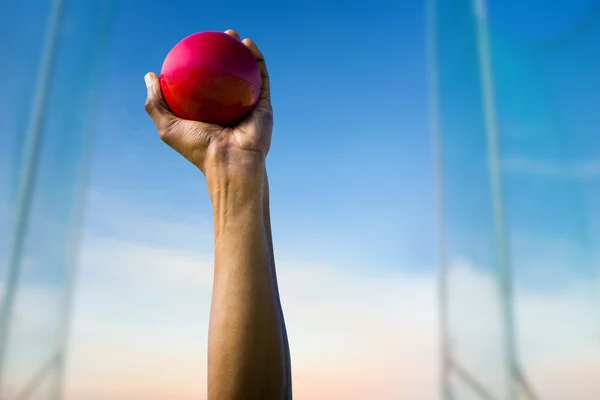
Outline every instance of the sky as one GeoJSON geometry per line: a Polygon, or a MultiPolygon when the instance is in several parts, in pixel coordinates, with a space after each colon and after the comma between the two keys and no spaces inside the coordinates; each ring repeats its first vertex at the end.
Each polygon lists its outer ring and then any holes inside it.
{"type": "MultiPolygon", "coordinates": [[[[48,316],[60,315],[66,261],[75,253],[77,266],[65,387],[66,400],[125,399],[205,399],[206,347],[212,275],[213,243],[212,211],[202,174],[162,142],[143,108],[146,92],[142,77],[149,71],[158,73],[168,51],[182,38],[197,31],[234,29],[255,41],[265,55],[271,78],[275,123],[272,148],[267,160],[270,182],[273,231],[282,302],[291,343],[295,399],[438,399],[439,333],[437,294],[438,242],[429,78],[432,71],[440,80],[440,125],[443,131],[446,256],[450,267],[450,326],[456,359],[501,398],[504,394],[502,310],[494,274],[496,265],[485,126],[476,38],[469,1],[440,1],[438,16],[439,62],[433,70],[427,65],[426,6],[421,1],[333,2],[220,2],[116,1],[112,28],[106,35],[103,60],[95,69],[83,68],[95,54],[92,40],[102,32],[95,3],[70,1],[53,77],[30,234],[10,357],[15,364],[11,377],[17,387],[48,357],[60,320],[48,316]],[[83,105],[94,94],[91,130],[93,141],[81,237],[75,233],[80,252],[64,252],[64,245],[74,238],[68,227],[78,203],[72,198],[84,137],[72,134],[87,128],[83,105]],[[98,91],[80,90],[96,75],[98,91]]],[[[599,57],[591,43],[600,36],[599,23],[579,24],[590,12],[589,1],[558,2],[542,7],[539,1],[504,0],[489,5],[499,127],[503,142],[501,157],[511,259],[516,270],[515,315],[520,358],[527,376],[543,399],[594,399],[600,391],[597,312],[592,303],[600,284],[592,279],[590,265],[599,265],[600,215],[593,205],[600,198],[598,141],[590,127],[600,102],[599,57]]],[[[49,6],[12,2],[11,21],[0,15],[0,50],[23,62],[0,65],[9,96],[1,96],[2,131],[15,133],[26,128],[27,108],[37,64],[49,6]]],[[[0,152],[1,179],[16,182],[15,166],[24,143],[14,134],[0,152]]],[[[9,220],[12,186],[3,184],[0,217],[9,220]]],[[[469,400],[466,388],[458,391],[469,400]]]]}
{"type": "Polygon", "coordinates": [[[199,30],[224,30],[233,25],[242,36],[253,38],[269,58],[269,67],[273,82],[273,104],[276,111],[273,147],[268,159],[273,191],[273,217],[282,224],[275,234],[282,243],[294,243],[296,250],[308,257],[322,260],[323,256],[338,260],[341,255],[349,268],[359,268],[376,257],[380,268],[394,268],[402,258],[421,268],[431,265],[428,239],[433,220],[425,208],[417,215],[410,211],[430,192],[430,182],[422,179],[430,173],[430,164],[420,158],[427,152],[426,94],[425,57],[421,6],[417,3],[399,10],[391,2],[377,10],[355,4],[356,10],[343,11],[337,7],[314,6],[284,7],[269,4],[244,11],[243,5],[231,6],[240,9],[239,14],[226,11],[222,6],[183,13],[186,8],[156,7],[162,11],[140,13],[139,6],[132,4],[118,13],[113,36],[129,40],[116,40],[107,67],[107,76],[114,76],[103,93],[112,100],[103,102],[110,109],[103,109],[95,150],[97,154],[112,154],[114,159],[129,163],[133,157],[165,160],[133,170],[135,179],[119,180],[122,164],[113,163],[111,169],[104,166],[96,184],[133,190],[153,202],[177,203],[179,211],[200,212],[198,191],[204,191],[197,173],[174,154],[169,154],[155,137],[151,138],[152,124],[141,109],[130,107],[145,100],[145,92],[139,89],[139,77],[149,70],[159,72],[166,52],[182,38],[199,30]],[[405,251],[398,250],[398,219],[422,232],[405,251]],[[119,110],[118,121],[128,128],[115,132],[114,110],[119,110]],[[401,190],[405,183],[420,188],[411,194],[401,190]],[[361,248],[364,252],[343,256],[347,248],[361,248]],[[364,237],[363,231],[382,231],[376,238],[364,237]],[[122,60],[133,54],[136,61],[124,64],[122,60]],[[113,134],[124,144],[115,149],[113,134]],[[396,33],[398,24],[408,33],[396,33]],[[352,28],[358,23],[364,27],[361,31],[352,28]],[[122,93],[116,100],[112,94],[116,91],[122,93]],[[368,208],[368,213],[356,212],[368,208]],[[326,237],[326,248],[321,247],[326,237]]]}

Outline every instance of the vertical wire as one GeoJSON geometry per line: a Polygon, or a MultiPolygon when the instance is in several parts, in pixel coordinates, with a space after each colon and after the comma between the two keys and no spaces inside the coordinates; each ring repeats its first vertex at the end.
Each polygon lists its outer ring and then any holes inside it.
{"type": "Polygon", "coordinates": [[[436,0],[427,0],[426,9],[428,70],[429,78],[429,103],[431,127],[431,136],[434,170],[435,204],[438,222],[438,262],[439,266],[438,281],[438,306],[440,329],[440,350],[441,354],[440,377],[440,390],[445,400],[450,399],[449,374],[449,363],[450,357],[448,343],[449,339],[448,318],[448,271],[446,249],[446,232],[444,206],[444,181],[443,158],[443,144],[440,127],[439,94],[437,47],[436,11],[437,13],[436,0]]]}
{"type": "Polygon", "coordinates": [[[0,311],[0,395],[2,395],[9,331],[21,268],[21,263],[28,225],[37,174],[42,137],[42,132],[45,116],[52,71],[63,13],[63,0],[53,0],[52,8],[49,19],[43,50],[43,54],[38,72],[36,88],[25,138],[25,151],[19,180],[12,244],[9,248],[9,252],[7,276],[0,311]]]}
{"type": "Polygon", "coordinates": [[[502,311],[505,328],[504,338],[506,355],[506,369],[510,382],[508,386],[508,399],[516,400],[517,358],[513,297],[512,276],[505,225],[502,180],[500,167],[499,140],[491,57],[489,45],[489,40],[487,27],[486,0],[474,0],[474,6],[476,17],[478,50],[485,122],[485,132],[487,140],[488,160],[493,218],[495,234],[502,311]]]}
{"type": "Polygon", "coordinates": [[[99,79],[101,65],[107,49],[109,31],[112,25],[112,18],[115,4],[114,0],[95,0],[100,3],[101,13],[97,18],[100,29],[96,37],[96,47],[91,57],[91,70],[88,83],[88,94],[85,113],[87,120],[82,129],[84,140],[82,148],[82,159],[79,169],[75,189],[75,205],[69,218],[70,226],[68,237],[66,270],[67,268],[67,280],[63,302],[63,318],[58,339],[57,373],[55,391],[53,399],[62,400],[64,391],[64,379],[67,362],[70,339],[70,328],[73,306],[73,297],[76,285],[77,266],[85,213],[85,207],[87,203],[87,189],[90,178],[91,155],[93,143],[92,126],[95,120],[96,84],[99,79]]]}

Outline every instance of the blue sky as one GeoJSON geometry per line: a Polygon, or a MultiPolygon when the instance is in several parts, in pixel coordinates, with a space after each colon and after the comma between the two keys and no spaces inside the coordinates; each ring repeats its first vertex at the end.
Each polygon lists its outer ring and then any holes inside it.
{"type": "MultiPolygon", "coordinates": [[[[159,72],[165,55],[182,38],[197,31],[235,29],[256,41],[266,56],[271,76],[275,117],[273,146],[267,162],[271,183],[273,229],[283,301],[289,326],[299,398],[333,398],[331,393],[347,393],[341,397],[435,399],[437,331],[435,296],[436,228],[427,89],[425,3],[417,1],[339,2],[242,2],[154,1],[116,1],[114,26],[108,37],[93,128],[94,142],[74,313],[71,398],[148,398],[169,392],[172,398],[202,398],[197,376],[204,366],[212,258],[212,212],[202,174],[161,142],[143,107],[145,99],[144,73],[159,72]],[[397,370],[404,370],[408,381],[397,385],[397,370]],[[132,387],[107,384],[122,379],[133,381],[132,387]]],[[[576,274],[578,265],[588,265],[599,236],[600,161],[594,125],[600,93],[596,47],[599,23],[580,31],[565,45],[548,52],[543,40],[558,37],[588,12],[590,1],[560,1],[541,7],[542,1],[504,0],[490,5],[501,135],[503,139],[503,165],[512,253],[520,284],[516,297],[519,336],[527,369],[547,393],[565,393],[562,398],[585,398],[544,383],[560,382],[564,388],[598,388],[596,378],[584,378],[598,366],[581,354],[596,337],[589,299],[589,277],[576,274]],[[582,365],[571,384],[562,378],[568,365],[582,365]],[[563,349],[548,355],[547,347],[563,349]]],[[[449,260],[453,266],[452,301],[460,302],[453,316],[460,356],[472,369],[499,368],[485,362],[499,358],[497,286],[489,273],[493,264],[493,243],[486,152],[474,36],[462,35],[470,25],[458,25],[455,12],[470,20],[470,1],[439,1],[452,7],[443,11],[441,73],[446,164],[449,260]]],[[[73,74],[88,49],[77,32],[98,33],[92,3],[71,1],[54,85],[35,211],[20,314],[40,328],[29,342],[48,347],[36,316],[57,314],[57,288],[44,286],[34,278],[63,275],[67,216],[72,207],[66,198],[75,178],[69,163],[78,158],[76,133],[84,121],[71,113],[84,102],[84,92],[77,90],[90,71],[73,74]]],[[[0,96],[0,129],[21,133],[34,81],[23,78],[34,74],[47,8],[24,2],[11,2],[11,19],[0,20],[0,51],[23,62],[0,64],[7,96],[0,96]]],[[[22,144],[16,134],[0,147],[1,179],[15,172],[11,150],[22,144]]],[[[10,186],[0,186],[3,199],[10,186]]]]}
{"type": "Polygon", "coordinates": [[[257,42],[266,56],[272,79],[276,125],[272,149],[268,161],[273,200],[273,215],[277,248],[293,245],[299,256],[317,259],[344,260],[350,268],[396,268],[401,263],[417,269],[432,266],[433,228],[427,110],[423,6],[417,2],[385,3],[376,8],[355,3],[345,10],[334,4],[291,5],[232,3],[229,12],[217,3],[200,6],[198,2],[183,2],[175,8],[161,1],[146,9],[136,2],[126,2],[119,7],[113,32],[101,101],[102,109],[96,129],[93,181],[97,184],[121,189],[148,202],[166,204],[189,213],[211,213],[198,172],[160,142],[142,107],[145,96],[142,76],[149,70],[159,73],[165,54],[182,38],[197,31],[234,29],[257,42]]]}
{"type": "MultiPolygon", "coordinates": [[[[218,3],[179,2],[176,8],[167,1],[153,3],[151,8],[141,1],[116,2],[114,27],[109,35],[94,129],[92,186],[107,189],[118,195],[162,207],[164,212],[197,213],[210,217],[210,207],[201,175],[157,139],[152,124],[142,109],[145,93],[140,80],[147,71],[159,72],[163,59],[171,47],[186,35],[202,30],[236,29],[244,36],[253,38],[266,54],[273,82],[273,99],[276,112],[276,129],[269,164],[273,195],[273,215],[277,248],[307,259],[336,261],[369,273],[399,268],[431,272],[435,261],[435,223],[427,90],[425,6],[420,2],[379,1],[376,5],[344,2],[260,3],[229,2],[227,9],[218,3]]],[[[592,24],[582,24],[587,30],[578,28],[591,10],[590,1],[558,2],[542,7],[538,0],[490,2],[496,73],[503,83],[498,86],[500,127],[503,138],[503,155],[520,171],[506,170],[507,201],[532,187],[537,190],[524,205],[510,205],[511,226],[527,231],[565,236],[565,224],[570,226],[570,239],[593,227],[580,226],[573,209],[589,203],[598,191],[588,175],[581,184],[545,176],[532,177],[537,162],[566,172],[565,162],[575,161],[575,170],[589,171],[594,161],[597,139],[590,132],[598,90],[585,91],[593,80],[597,57],[578,49],[593,42],[597,32],[592,24]],[[541,51],[544,39],[561,37],[569,31],[578,45],[559,47],[557,51],[541,51]],[[590,79],[573,81],[569,75],[587,73],[590,79]],[[554,199],[544,207],[535,207],[541,198],[554,199]],[[557,118],[552,109],[565,110],[557,118]],[[569,126],[570,135],[564,135],[564,126],[569,126]],[[519,133],[528,128],[529,137],[519,133]],[[571,62],[562,62],[571,53],[571,62]]],[[[447,137],[449,216],[454,235],[480,247],[467,231],[490,231],[485,142],[482,116],[477,114],[479,85],[473,39],[458,29],[456,16],[471,5],[463,0],[440,14],[448,21],[441,28],[445,45],[440,49],[449,61],[442,60],[440,71],[449,66],[460,75],[443,75],[446,85],[454,85],[444,112],[454,120],[441,120],[447,137]],[[454,122],[473,135],[452,136],[454,122]]],[[[2,65],[4,76],[33,76],[48,7],[46,3],[32,9],[10,2],[12,18],[1,23],[2,34],[16,39],[3,42],[1,48],[21,62],[2,65]]],[[[10,116],[2,121],[7,130],[22,130],[33,80],[7,79],[3,107],[10,116]]],[[[54,103],[57,110],[78,80],[57,74],[63,88],[54,103]]],[[[70,16],[95,16],[96,9],[83,3],[69,3],[70,16]]],[[[70,123],[56,110],[54,132],[70,123]]],[[[11,136],[5,151],[19,147],[18,136],[11,136]]],[[[72,64],[74,59],[65,52],[59,62],[72,64]]],[[[72,22],[66,34],[86,22],[80,18],[79,24],[72,22]]],[[[595,215],[589,206],[584,212],[595,215]]]]}
{"type": "MultiPolygon", "coordinates": [[[[111,34],[95,135],[93,183],[155,205],[185,213],[210,214],[210,205],[197,171],[159,141],[142,108],[145,94],[139,80],[148,70],[159,72],[165,55],[178,40],[196,31],[236,29],[245,37],[253,37],[266,55],[272,78],[276,125],[273,146],[269,159],[276,247],[306,261],[332,261],[368,273],[400,268],[430,273],[435,264],[435,225],[427,84],[425,5],[419,2],[378,2],[376,7],[366,3],[306,2],[299,4],[272,2],[256,3],[232,2],[226,9],[219,3],[180,2],[175,8],[167,1],[148,7],[134,1],[117,5],[115,25],[111,34]]],[[[595,153],[586,151],[596,143],[585,127],[577,128],[575,141],[564,137],[560,119],[576,115],[589,119],[590,111],[575,113],[568,111],[594,102],[577,101],[586,86],[566,97],[558,95],[569,80],[562,77],[569,69],[582,70],[578,62],[567,63],[550,52],[534,53],[519,43],[541,43],[573,30],[590,10],[590,2],[581,0],[566,7],[562,2],[543,8],[535,0],[525,3],[512,1],[492,2],[489,8],[496,73],[499,79],[498,100],[503,156],[561,164],[570,161],[589,163],[595,153]],[[550,118],[553,106],[563,109],[563,116],[550,118]],[[532,133],[529,138],[520,134],[525,123],[532,133]],[[573,144],[565,153],[564,143],[573,144]]],[[[441,30],[446,45],[442,51],[456,54],[452,57],[462,61],[462,80],[448,77],[445,84],[456,82],[453,96],[462,96],[463,102],[452,100],[443,107],[473,134],[454,137],[452,124],[443,125],[444,134],[453,141],[446,146],[450,230],[457,242],[465,241],[467,245],[457,251],[493,257],[485,139],[479,96],[480,86],[474,36],[470,39],[473,55],[461,58],[451,39],[458,36],[455,19],[450,19],[449,30],[441,30]],[[472,232],[488,232],[474,239],[472,232]]],[[[518,171],[504,175],[508,201],[510,223],[517,233],[559,236],[566,240],[580,240],[585,229],[572,209],[582,206],[594,186],[580,188],[568,182],[536,177],[518,171]],[[543,207],[530,206],[543,198],[554,199],[543,207]],[[522,203],[524,188],[534,190],[522,203]]],[[[465,1],[452,12],[441,14],[448,18],[470,3],[465,1]]],[[[567,45],[561,52],[578,51],[567,45]]],[[[564,123],[578,127],[572,118],[564,123]]],[[[584,58],[579,51],[572,60],[584,58]]],[[[441,58],[440,72],[447,63],[441,58]]]]}
{"type": "MultiPolygon", "coordinates": [[[[430,273],[435,264],[435,223],[427,89],[425,5],[420,2],[378,1],[377,7],[366,3],[304,2],[297,4],[274,2],[253,3],[233,2],[226,9],[219,3],[179,2],[176,8],[167,1],[153,3],[152,8],[140,1],[116,2],[114,26],[109,35],[96,116],[91,185],[162,208],[166,216],[171,210],[210,217],[210,204],[197,171],[159,141],[142,107],[146,93],[140,80],[147,71],[159,72],[166,53],[182,38],[197,31],[236,29],[244,36],[254,38],[266,55],[272,78],[276,125],[273,147],[269,158],[276,248],[306,259],[336,261],[369,274],[398,268],[430,273]]],[[[565,170],[564,162],[573,159],[587,165],[594,156],[595,140],[587,128],[593,112],[563,113],[563,120],[577,135],[575,140],[564,139],[558,119],[550,118],[552,106],[567,110],[595,103],[593,95],[561,78],[570,70],[582,72],[581,62],[563,63],[560,54],[574,53],[573,59],[594,59],[567,45],[554,57],[552,51],[531,55],[531,46],[522,46],[514,37],[529,44],[573,31],[590,8],[590,1],[580,0],[565,8],[561,2],[543,8],[534,0],[525,3],[510,0],[490,3],[496,72],[503,83],[498,88],[504,154],[515,165],[523,165],[522,160],[558,163],[558,169],[565,170]],[[565,140],[572,145],[569,154],[561,150],[565,140]],[[525,126],[531,133],[529,138],[520,134],[525,126]],[[570,96],[555,95],[570,90],[570,96]]],[[[458,24],[457,14],[468,18],[469,1],[462,1],[440,12],[444,44],[439,72],[449,90],[442,117],[443,129],[448,139],[446,172],[451,234],[480,250],[490,256],[491,234],[486,149],[480,103],[474,35],[464,33],[469,23],[458,24]],[[452,135],[459,126],[471,135],[452,135]],[[489,232],[475,240],[468,232],[489,232]]],[[[572,183],[524,174],[531,165],[505,175],[508,201],[528,187],[540,188],[528,201],[534,205],[543,197],[556,199],[545,207],[509,204],[511,224],[515,229],[564,236],[564,223],[575,226],[567,236],[581,236],[581,228],[568,221],[557,225],[551,215],[573,220],[572,206],[593,197],[595,187],[584,187],[584,200],[577,199],[572,183]]],[[[33,12],[13,4],[14,22],[28,17],[34,30],[22,24],[3,24],[6,34],[11,28],[20,39],[7,42],[9,54],[35,65],[48,6],[35,8],[33,12]]],[[[25,109],[32,81],[8,80],[8,91],[15,94],[7,109],[25,109]]],[[[92,18],[97,10],[80,2],[69,13],[92,18]]],[[[26,115],[17,111],[18,118],[7,118],[8,129],[20,129],[26,115]]],[[[3,67],[7,76],[34,72],[10,64],[3,67]]],[[[73,63],[67,52],[59,62],[73,63]]],[[[64,76],[60,82],[78,82],[64,76]]],[[[64,87],[62,97],[71,92],[64,87]]]]}

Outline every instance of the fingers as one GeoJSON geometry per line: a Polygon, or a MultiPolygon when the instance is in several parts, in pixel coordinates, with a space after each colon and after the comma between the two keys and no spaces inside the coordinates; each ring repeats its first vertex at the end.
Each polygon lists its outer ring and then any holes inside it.
{"type": "Polygon", "coordinates": [[[176,118],[169,109],[163,97],[161,90],[158,76],[154,73],[149,73],[144,77],[147,88],[147,99],[145,105],[145,109],[152,119],[161,135],[165,134],[168,128],[176,118]]]}
{"type": "MultiPolygon", "coordinates": [[[[261,74],[262,84],[261,92],[259,102],[270,102],[270,81],[268,71],[266,65],[265,59],[262,53],[259,49],[257,45],[250,39],[247,38],[242,41],[246,46],[252,53],[256,59],[259,64],[261,74]]],[[[229,29],[224,32],[234,37],[239,40],[241,40],[241,37],[237,31],[229,29]]]]}
{"type": "Polygon", "coordinates": [[[241,38],[239,34],[234,30],[230,29],[229,29],[225,31],[225,33],[230,35],[234,37],[239,40],[241,40],[241,38]]]}
{"type": "Polygon", "coordinates": [[[262,87],[259,102],[264,101],[270,102],[270,81],[265,59],[262,53],[259,49],[255,42],[247,38],[242,41],[255,57],[259,65],[261,75],[262,83],[262,87]]]}

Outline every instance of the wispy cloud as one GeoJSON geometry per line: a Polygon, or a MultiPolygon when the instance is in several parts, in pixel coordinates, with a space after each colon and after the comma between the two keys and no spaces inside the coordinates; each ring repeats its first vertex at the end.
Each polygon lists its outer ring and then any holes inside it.
{"type": "MultiPolygon", "coordinates": [[[[195,222],[167,222],[144,209],[111,203],[112,225],[100,231],[90,224],[86,232],[75,302],[71,351],[67,374],[67,400],[122,399],[203,399],[206,391],[206,349],[212,276],[212,253],[207,249],[194,250],[171,245],[179,236],[196,232],[195,222]],[[142,240],[144,230],[167,226],[169,239],[161,244],[159,240],[142,240]]],[[[292,348],[295,395],[297,399],[437,399],[438,344],[439,340],[435,275],[409,274],[409,267],[374,275],[330,264],[310,264],[279,256],[278,267],[281,294],[292,348]]],[[[547,399],[594,400],[600,392],[599,383],[592,371],[600,370],[600,355],[590,307],[577,280],[559,292],[518,292],[515,300],[521,357],[528,376],[537,390],[547,399]]],[[[453,343],[459,359],[489,386],[497,386],[494,377],[501,369],[502,331],[497,283],[489,273],[464,259],[453,262],[451,299],[453,343]]]]}
{"type": "MultiPolygon", "coordinates": [[[[68,386],[71,399],[90,398],[138,398],[155,399],[172,398],[191,399],[204,398],[206,349],[211,282],[210,256],[175,254],[170,250],[103,239],[89,238],[77,298],[68,386]],[[105,254],[101,261],[97,261],[96,254],[105,254]]],[[[398,276],[367,278],[335,267],[297,265],[279,262],[279,280],[292,348],[296,397],[300,399],[363,399],[371,393],[382,399],[404,396],[427,399],[435,397],[436,332],[434,287],[429,279],[398,276]]]]}
{"type": "MultiPolygon", "coordinates": [[[[6,356],[6,365],[11,366],[5,370],[5,380],[4,394],[17,392],[27,385],[31,380],[50,359],[56,354],[57,336],[62,321],[59,317],[62,310],[63,298],[61,289],[51,285],[25,285],[18,292],[14,302],[14,310],[8,337],[8,348],[6,356]]],[[[4,287],[4,281],[0,281],[0,296],[4,287]]]]}
{"type": "Polygon", "coordinates": [[[568,162],[563,161],[537,159],[526,156],[518,156],[514,155],[503,158],[502,163],[503,169],[509,173],[527,175],[549,179],[570,180],[591,180],[600,178],[600,160],[588,160],[568,162]]]}

